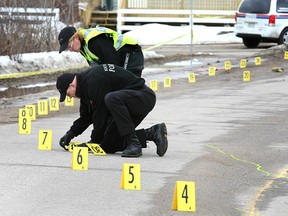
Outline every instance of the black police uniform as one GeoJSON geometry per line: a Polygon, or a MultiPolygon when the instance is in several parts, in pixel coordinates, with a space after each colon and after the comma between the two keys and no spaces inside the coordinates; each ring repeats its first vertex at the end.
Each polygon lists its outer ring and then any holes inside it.
{"type": "MultiPolygon", "coordinates": [[[[117,51],[115,53],[115,49],[113,45],[114,42],[113,39],[105,34],[102,34],[90,39],[88,45],[89,50],[95,55],[99,57],[99,61],[98,64],[105,64],[109,63],[118,65],[132,72],[137,76],[141,77],[144,66],[144,58],[142,50],[140,45],[136,44],[137,45],[132,45],[126,44],[117,51]]],[[[83,41],[82,48],[85,42],[83,41]]]]}
{"type": "MultiPolygon", "coordinates": [[[[145,85],[145,80],[122,68],[113,64],[106,64],[90,68],[81,74],[76,75],[77,80],[76,97],[80,98],[80,117],[76,120],[74,122],[70,129],[76,136],[82,133],[93,123],[93,130],[91,136],[91,141],[95,143],[99,143],[105,152],[112,153],[126,149],[124,137],[136,131],[135,129],[155,106],[156,100],[155,93],[145,85]]],[[[145,137],[144,130],[140,130],[136,132],[142,146],[145,147],[146,142],[145,137]]]]}

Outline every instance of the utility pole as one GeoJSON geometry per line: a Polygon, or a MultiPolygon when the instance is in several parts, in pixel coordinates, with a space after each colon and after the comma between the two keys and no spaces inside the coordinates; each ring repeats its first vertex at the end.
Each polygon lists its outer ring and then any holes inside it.
{"type": "Polygon", "coordinates": [[[193,46],[193,0],[190,0],[190,51],[191,57],[190,64],[192,67],[192,62],[193,46]]]}

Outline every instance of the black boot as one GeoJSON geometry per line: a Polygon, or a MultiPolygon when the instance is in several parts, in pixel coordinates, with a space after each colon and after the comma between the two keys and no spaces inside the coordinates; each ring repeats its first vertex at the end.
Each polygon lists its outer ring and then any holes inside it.
{"type": "Polygon", "coordinates": [[[167,129],[165,123],[161,123],[153,126],[147,129],[145,129],[146,139],[155,143],[157,147],[157,153],[159,156],[163,156],[166,152],[168,147],[167,133],[167,129]]]}
{"type": "Polygon", "coordinates": [[[142,147],[137,136],[135,132],[134,132],[127,136],[126,142],[127,146],[125,150],[123,151],[121,156],[124,157],[138,157],[142,155],[142,147]]]}

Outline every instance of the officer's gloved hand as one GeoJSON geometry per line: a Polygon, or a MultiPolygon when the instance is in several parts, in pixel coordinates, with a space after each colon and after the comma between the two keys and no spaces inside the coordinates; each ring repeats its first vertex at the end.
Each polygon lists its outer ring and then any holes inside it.
{"type": "Polygon", "coordinates": [[[75,134],[71,131],[69,131],[60,139],[59,144],[59,145],[67,151],[68,151],[69,144],[71,140],[75,137],[75,134]]]}

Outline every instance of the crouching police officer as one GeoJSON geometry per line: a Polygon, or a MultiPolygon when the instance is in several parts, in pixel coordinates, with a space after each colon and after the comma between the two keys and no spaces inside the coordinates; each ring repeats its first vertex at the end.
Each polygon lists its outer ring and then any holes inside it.
{"type": "Polygon", "coordinates": [[[56,86],[60,93],[60,102],[63,102],[67,96],[80,98],[80,117],[76,120],[65,135],[60,140],[59,144],[66,150],[71,140],[75,137],[81,134],[93,123],[93,130],[91,134],[91,142],[100,144],[102,149],[107,153],[114,153],[118,151],[122,151],[122,157],[138,157],[142,155],[142,148],[146,148],[146,141],[150,140],[155,142],[157,149],[157,154],[162,157],[166,152],[168,147],[167,132],[166,125],[163,123],[155,125],[148,129],[134,130],[155,106],[156,98],[155,93],[145,85],[145,80],[118,66],[113,64],[103,64],[103,65],[92,67],[80,74],[65,73],[57,78],[56,86]]]}

